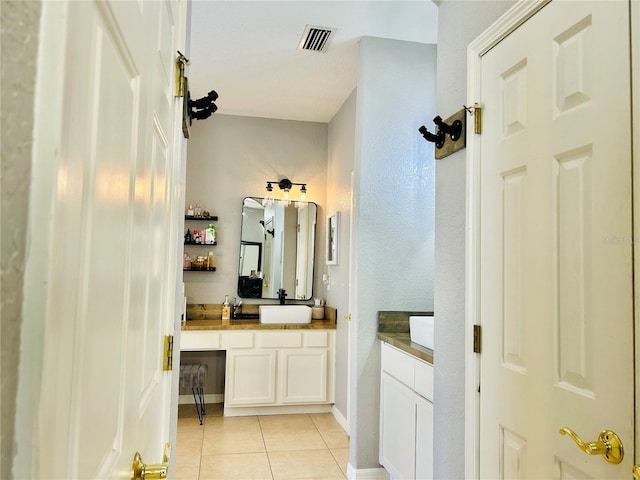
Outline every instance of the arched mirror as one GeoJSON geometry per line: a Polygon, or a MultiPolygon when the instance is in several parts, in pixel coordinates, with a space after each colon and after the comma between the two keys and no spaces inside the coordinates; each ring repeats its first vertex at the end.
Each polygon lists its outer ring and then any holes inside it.
{"type": "Polygon", "coordinates": [[[243,199],[241,240],[239,260],[238,297],[247,298],[278,299],[277,292],[282,288],[286,290],[288,299],[308,300],[313,297],[314,260],[317,211],[317,205],[312,202],[266,202],[261,197],[247,197],[243,199]]]}

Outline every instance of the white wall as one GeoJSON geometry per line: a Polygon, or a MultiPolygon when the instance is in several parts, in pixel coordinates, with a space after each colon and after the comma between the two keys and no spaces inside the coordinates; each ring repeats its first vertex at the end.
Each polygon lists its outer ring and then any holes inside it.
{"type": "Polygon", "coordinates": [[[0,344],[1,412],[0,425],[1,439],[0,478],[11,478],[13,458],[15,412],[23,296],[22,289],[25,259],[32,153],[32,137],[34,118],[34,95],[41,9],[41,1],[26,2],[2,2],[2,12],[0,29],[2,50],[1,82],[1,146],[1,215],[2,220],[1,239],[1,315],[0,344]]]}
{"type": "Polygon", "coordinates": [[[335,361],[335,408],[344,420],[348,420],[348,370],[349,330],[350,322],[343,317],[350,312],[349,301],[350,236],[351,214],[351,175],[354,168],[355,140],[356,90],[353,91],[329,124],[328,139],[327,199],[326,211],[329,215],[337,211],[341,213],[339,241],[339,265],[326,266],[323,261],[319,264],[330,278],[326,290],[326,299],[329,305],[337,308],[336,354],[335,361]]]}
{"type": "MultiPolygon", "coordinates": [[[[435,450],[434,455],[434,478],[464,478],[464,390],[465,372],[464,368],[465,350],[464,312],[465,308],[465,214],[466,150],[462,150],[437,162],[436,173],[435,262],[435,336],[434,423],[435,450]]],[[[466,46],[515,2],[509,1],[457,1],[445,0],[439,3],[438,42],[438,84],[437,97],[438,113],[444,118],[461,109],[463,104],[473,103],[475,99],[467,99],[466,92],[467,85],[466,46]]]]}
{"type": "MultiPolygon", "coordinates": [[[[217,270],[213,273],[186,272],[184,277],[186,294],[189,303],[222,303],[226,294],[232,298],[237,295],[238,262],[241,227],[242,200],[247,196],[265,197],[266,181],[287,177],[294,182],[307,182],[308,200],[318,203],[318,228],[316,254],[320,259],[324,257],[323,225],[326,185],[327,145],[327,124],[321,123],[290,121],[216,114],[206,120],[194,121],[188,146],[186,189],[186,203],[199,204],[209,210],[211,214],[220,216],[216,226],[217,245],[212,248],[217,270]]],[[[315,270],[314,292],[321,292],[321,271],[315,270]]],[[[268,303],[262,299],[257,303],[268,303]]]]}
{"type": "Polygon", "coordinates": [[[380,350],[377,334],[377,311],[382,310],[407,310],[430,311],[433,307],[433,241],[434,173],[433,147],[418,134],[418,127],[435,116],[435,78],[436,46],[368,37],[360,40],[356,117],[353,231],[352,280],[352,331],[350,361],[352,377],[349,386],[353,410],[349,419],[351,439],[350,450],[350,466],[358,470],[378,467],[379,386],[380,350]]]}

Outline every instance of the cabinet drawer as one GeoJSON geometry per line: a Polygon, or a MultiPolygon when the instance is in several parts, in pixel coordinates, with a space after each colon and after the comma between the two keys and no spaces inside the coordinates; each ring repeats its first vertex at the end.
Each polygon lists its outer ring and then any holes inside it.
{"type": "Polygon", "coordinates": [[[180,351],[196,351],[217,350],[221,348],[221,337],[219,332],[211,331],[182,331],[180,337],[180,351]]]}
{"type": "Polygon", "coordinates": [[[302,346],[302,332],[261,332],[258,341],[260,347],[265,348],[296,348],[302,346]]]}
{"type": "Polygon", "coordinates": [[[415,361],[413,357],[387,344],[383,343],[382,346],[381,359],[382,369],[401,382],[413,389],[414,387],[414,375],[415,361]]]}
{"type": "Polygon", "coordinates": [[[229,348],[252,348],[254,345],[254,332],[235,332],[229,335],[229,348]]]}
{"type": "Polygon", "coordinates": [[[414,388],[416,393],[433,402],[433,366],[419,360],[415,360],[415,384],[414,388]]]}
{"type": "Polygon", "coordinates": [[[328,347],[328,332],[321,331],[319,332],[305,332],[303,336],[304,338],[304,346],[309,347],[328,347]]]}

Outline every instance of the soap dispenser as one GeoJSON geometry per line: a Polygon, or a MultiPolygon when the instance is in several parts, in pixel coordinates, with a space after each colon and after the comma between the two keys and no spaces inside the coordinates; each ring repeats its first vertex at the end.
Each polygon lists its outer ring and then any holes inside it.
{"type": "Polygon", "coordinates": [[[229,296],[225,294],[225,299],[223,304],[222,307],[222,320],[229,320],[230,318],[230,312],[231,310],[229,300],[229,296]]]}

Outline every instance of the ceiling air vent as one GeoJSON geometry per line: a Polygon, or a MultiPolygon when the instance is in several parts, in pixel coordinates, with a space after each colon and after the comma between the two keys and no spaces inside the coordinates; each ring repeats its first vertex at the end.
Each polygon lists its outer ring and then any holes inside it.
{"type": "Polygon", "coordinates": [[[325,52],[329,42],[336,29],[307,25],[298,46],[298,50],[305,50],[321,52],[325,52]]]}

